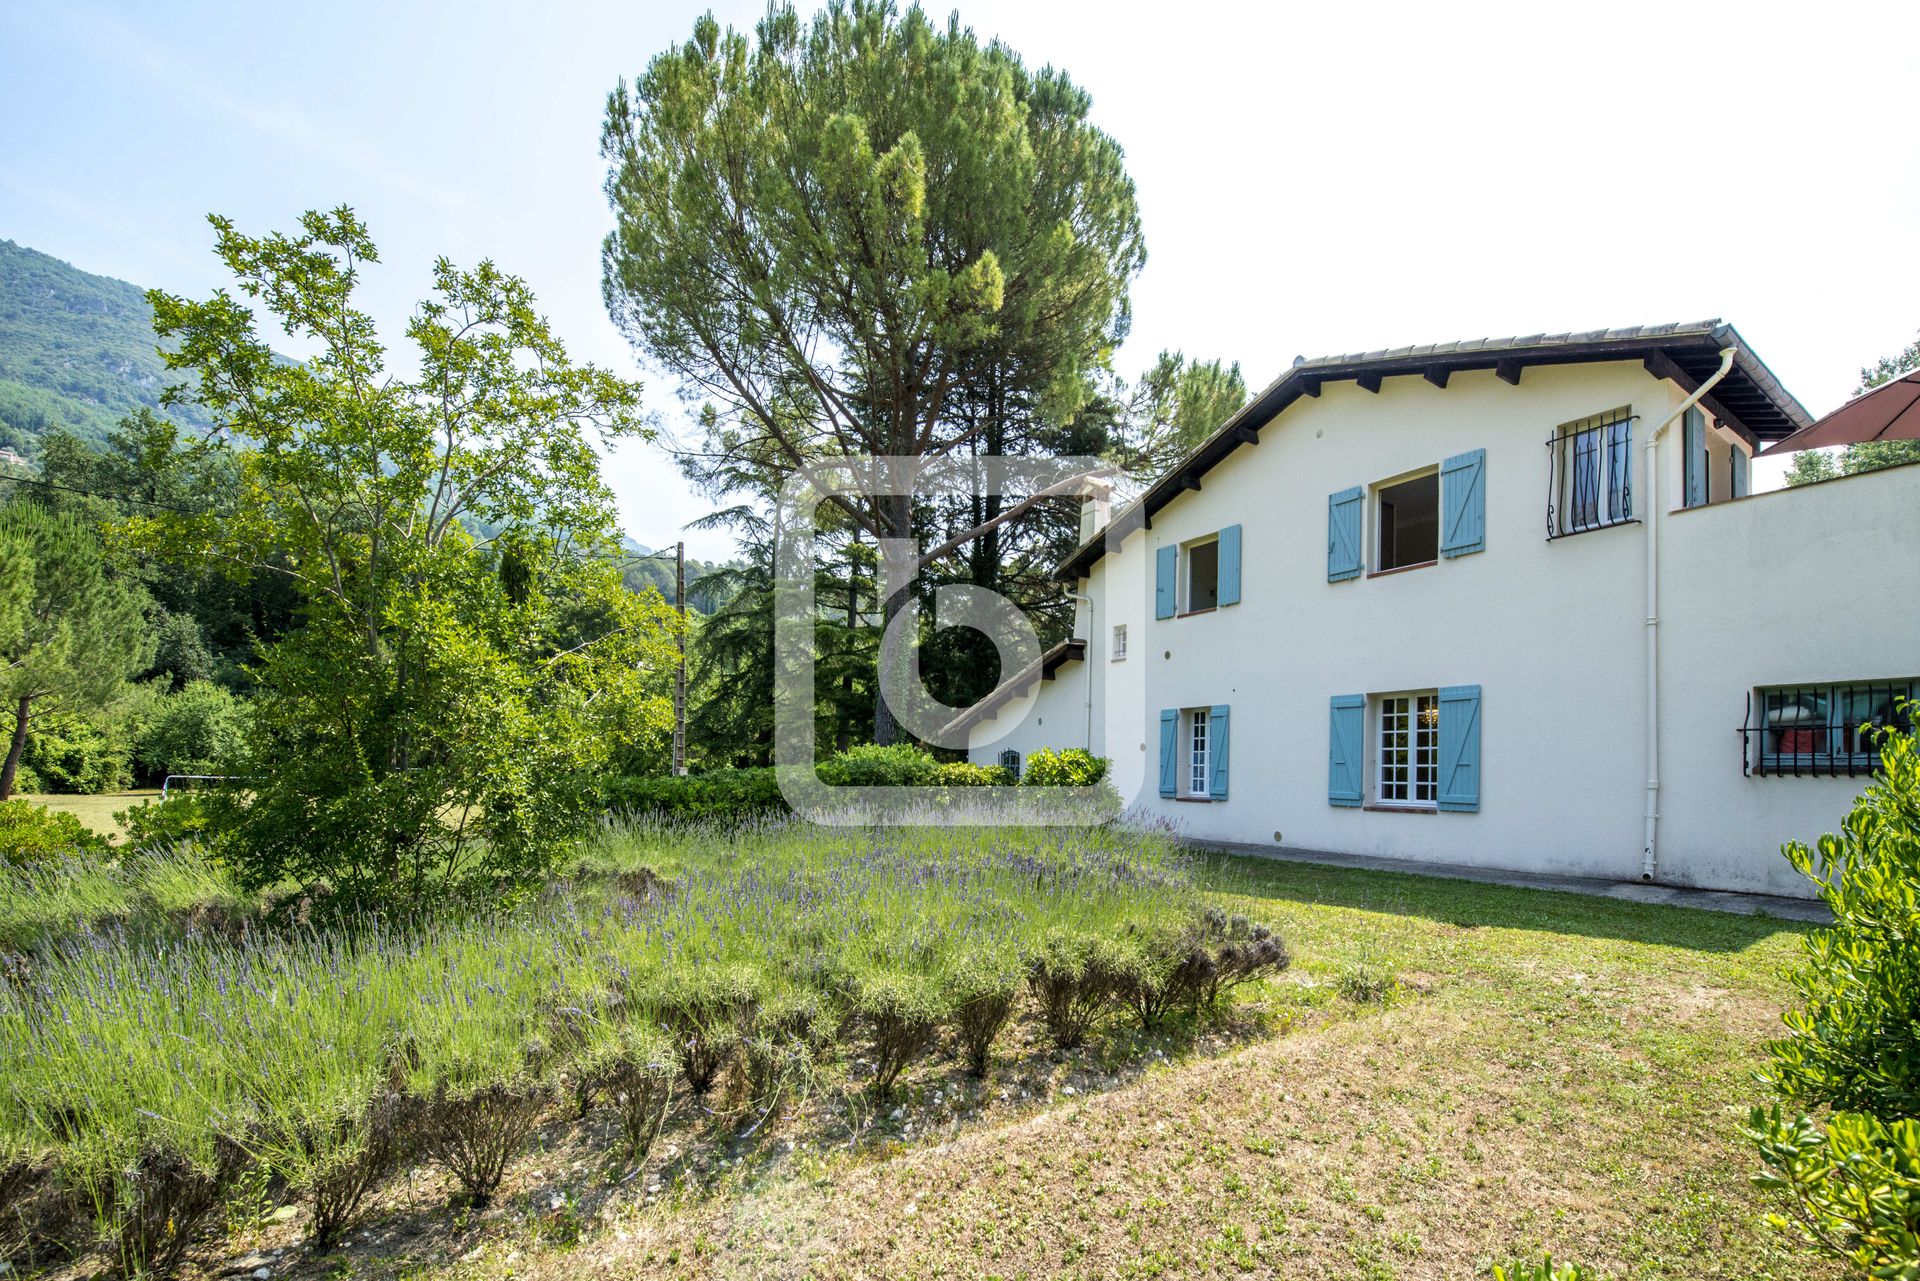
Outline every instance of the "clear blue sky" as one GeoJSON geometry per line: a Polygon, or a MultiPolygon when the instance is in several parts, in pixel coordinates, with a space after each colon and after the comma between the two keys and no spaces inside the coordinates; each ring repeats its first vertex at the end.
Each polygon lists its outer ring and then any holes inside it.
{"type": "MultiPolygon", "coordinates": [[[[1296,356],[1456,338],[1726,316],[1816,414],[1844,398],[1863,363],[1904,346],[1920,327],[1919,5],[1382,5],[1049,3],[991,0],[960,9],[967,23],[1069,73],[1095,95],[1095,119],[1125,145],[1142,204],[1150,262],[1135,291],[1135,333],[1116,363],[1132,376],[1163,346],[1236,359],[1259,387],[1296,356]]],[[[467,262],[486,255],[529,279],[575,353],[646,377],[600,305],[597,248],[608,223],[596,140],[606,90],[688,33],[701,5],[664,3],[118,4],[0,0],[0,234],[91,270],[197,295],[223,283],[202,217],[217,209],[255,232],[288,227],[303,208],[351,203],[369,220],[384,253],[367,301],[394,339],[439,253],[467,262]]],[[[629,534],[656,547],[705,509],[658,450],[630,445],[610,465],[629,534]]],[[[647,376],[650,405],[672,426],[682,412],[666,383],[647,376]]],[[[716,5],[722,22],[751,24],[761,4],[716,5]]],[[[692,536],[695,555],[724,554],[724,538],[692,536]]]]}

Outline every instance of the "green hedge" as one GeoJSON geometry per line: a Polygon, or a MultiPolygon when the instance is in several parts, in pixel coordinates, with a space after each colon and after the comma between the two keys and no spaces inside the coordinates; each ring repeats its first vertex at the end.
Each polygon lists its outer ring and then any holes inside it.
{"type": "Polygon", "coordinates": [[[771,767],[721,769],[685,777],[663,776],[625,776],[609,780],[603,787],[604,800],[610,809],[626,813],[668,815],[687,818],[733,817],[787,809],[771,767]]]}
{"type": "MultiPolygon", "coordinates": [[[[670,776],[624,776],[609,780],[602,788],[607,808],[618,812],[690,818],[736,817],[788,810],[771,766],[714,770],[678,778],[670,776]]],[[[822,761],[817,769],[822,780],[831,787],[874,786],[942,788],[946,789],[1003,786],[1013,781],[1002,766],[940,761],[912,745],[863,745],[822,761]]],[[[1054,764],[1050,777],[1022,780],[1031,786],[1049,781],[1082,785],[1097,781],[1106,771],[1107,761],[1078,749],[1047,755],[1054,764]]]]}

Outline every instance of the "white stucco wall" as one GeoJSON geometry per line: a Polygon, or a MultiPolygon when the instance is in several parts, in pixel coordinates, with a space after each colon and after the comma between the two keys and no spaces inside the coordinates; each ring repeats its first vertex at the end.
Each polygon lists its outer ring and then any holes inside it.
{"type": "Polygon", "coordinates": [[[1662,879],[1691,884],[1799,892],[1800,883],[1776,852],[1787,839],[1809,840],[1838,827],[1863,779],[1742,776],[1739,735],[1749,693],[1754,687],[1920,679],[1920,466],[1908,466],[1672,514],[1661,529],[1662,879]]]}
{"type": "MultiPolygon", "coordinates": [[[[1095,566],[1089,660],[1097,679],[1095,738],[1114,759],[1123,794],[1205,838],[1630,879],[1640,875],[1644,796],[1644,523],[1546,539],[1547,440],[1558,425],[1626,405],[1632,407],[1636,511],[1648,510],[1643,441],[1683,396],[1635,362],[1529,367],[1515,387],[1486,372],[1455,373],[1444,390],[1414,376],[1389,379],[1377,395],[1343,382],[1294,403],[1260,435],[1095,566]],[[1328,698],[1460,685],[1482,686],[1481,810],[1470,814],[1334,808],[1327,803],[1328,698]],[[1327,496],[1486,449],[1486,551],[1417,569],[1335,584],[1326,582],[1327,496]],[[1231,795],[1223,803],[1181,802],[1156,795],[1158,710],[1225,703],[1233,707],[1231,795]],[[1235,523],[1243,526],[1243,603],[1191,618],[1153,619],[1153,552],[1235,523]],[[1110,664],[1106,638],[1123,615],[1129,627],[1129,659],[1110,664]]],[[[1913,468],[1662,517],[1662,879],[1727,888],[1801,892],[1776,849],[1782,840],[1830,829],[1857,783],[1741,777],[1738,739],[1746,689],[1758,684],[1920,676],[1920,474],[1913,468]]],[[[1083,689],[1071,664],[1040,694],[1033,723],[1010,733],[1022,744],[1080,745],[1052,701],[1083,689]]],[[[1682,492],[1679,426],[1661,441],[1659,505],[1667,513],[1682,492]]],[[[1726,497],[1731,433],[1710,432],[1712,496],[1726,497]]],[[[1370,799],[1374,722],[1367,724],[1370,799]]],[[[1365,522],[1371,566],[1373,509],[1365,522]]]]}

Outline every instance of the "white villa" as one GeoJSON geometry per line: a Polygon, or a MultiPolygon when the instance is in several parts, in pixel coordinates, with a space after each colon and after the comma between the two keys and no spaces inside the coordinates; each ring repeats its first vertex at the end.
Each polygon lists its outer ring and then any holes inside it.
{"type": "Polygon", "coordinates": [[[1085,746],[1112,759],[1121,796],[1205,840],[1777,894],[1807,893],[1778,848],[1835,829],[1875,763],[1859,725],[1894,720],[1896,699],[1920,695],[1920,465],[1750,495],[1751,455],[1808,423],[1810,417],[1729,325],[1711,322],[1456,343],[1298,361],[1178,466],[1117,513],[1090,499],[1084,544],[1059,569],[1080,597],[1074,635],[954,722],[977,762],[1018,764],[1033,748],[1085,746]]]}

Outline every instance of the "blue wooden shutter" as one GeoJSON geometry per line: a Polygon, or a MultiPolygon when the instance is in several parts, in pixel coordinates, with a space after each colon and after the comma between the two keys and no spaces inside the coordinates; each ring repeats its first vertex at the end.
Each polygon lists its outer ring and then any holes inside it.
{"type": "Polygon", "coordinates": [[[1228,796],[1229,764],[1229,705],[1216,705],[1211,708],[1209,719],[1209,751],[1210,763],[1209,798],[1224,801],[1228,796]]]}
{"type": "Polygon", "coordinates": [[[1163,797],[1173,797],[1177,791],[1176,742],[1178,736],[1179,714],[1178,709],[1163,709],[1160,714],[1160,751],[1159,794],[1163,797]]]}
{"type": "Polygon", "coordinates": [[[1732,496],[1736,498],[1748,496],[1750,489],[1750,457],[1745,451],[1736,446],[1731,450],[1732,464],[1732,496]]]}
{"type": "Polygon", "coordinates": [[[1438,691],[1439,705],[1438,781],[1437,804],[1441,811],[1474,812],[1479,808],[1480,780],[1480,720],[1481,686],[1444,687],[1438,691]]]}
{"type": "Polygon", "coordinates": [[[1363,566],[1361,528],[1365,494],[1364,488],[1356,487],[1329,496],[1328,550],[1328,582],[1334,582],[1356,578],[1361,574],[1363,566]]]}
{"type": "Polygon", "coordinates": [[[1221,529],[1218,536],[1218,581],[1217,604],[1222,607],[1241,603],[1242,529],[1238,523],[1221,529]]]}
{"type": "MultiPolygon", "coordinates": [[[[1449,458],[1443,464],[1441,470],[1441,495],[1443,519],[1440,549],[1442,556],[1453,557],[1485,550],[1485,449],[1479,449],[1449,458]]],[[[1596,442],[1595,463],[1598,458],[1596,442]]]]}
{"type": "Polygon", "coordinates": [[[1361,695],[1336,696],[1331,699],[1329,778],[1328,801],[1333,806],[1358,807],[1362,802],[1362,747],[1365,698],[1361,695]]]}
{"type": "Polygon", "coordinates": [[[1707,449],[1704,418],[1697,407],[1689,407],[1683,419],[1684,479],[1683,506],[1689,508],[1704,505],[1708,496],[1707,449]]]}
{"type": "Polygon", "coordinates": [[[1178,550],[1177,546],[1165,546],[1156,550],[1155,581],[1155,619],[1172,618],[1176,612],[1176,582],[1178,550]]]}

